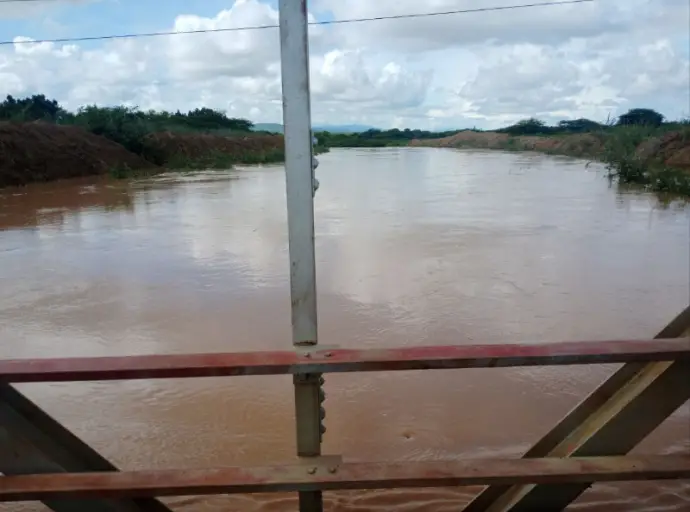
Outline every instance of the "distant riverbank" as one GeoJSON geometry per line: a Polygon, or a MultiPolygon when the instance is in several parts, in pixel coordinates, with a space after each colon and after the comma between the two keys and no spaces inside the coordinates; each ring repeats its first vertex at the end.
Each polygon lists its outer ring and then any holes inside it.
{"type": "Polygon", "coordinates": [[[559,154],[596,160],[607,163],[611,177],[618,179],[622,183],[637,184],[654,191],[690,196],[690,126],[675,130],[639,126],[622,126],[603,131],[579,134],[515,136],[498,132],[482,132],[467,130],[442,138],[410,141],[410,146],[494,149],[516,151],[536,151],[551,154],[559,154]]]}

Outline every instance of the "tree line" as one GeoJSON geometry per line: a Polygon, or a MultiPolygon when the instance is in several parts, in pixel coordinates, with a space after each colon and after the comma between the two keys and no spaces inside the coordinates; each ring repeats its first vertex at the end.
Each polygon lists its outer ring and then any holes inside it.
{"type": "Polygon", "coordinates": [[[174,131],[181,130],[204,131],[221,130],[250,131],[253,127],[253,123],[245,119],[228,117],[224,112],[208,108],[199,108],[183,113],[178,110],[174,112],[150,110],[144,111],[134,108],[120,106],[110,107],[101,107],[94,105],[85,106],[80,108],[75,112],[71,112],[63,108],[56,100],[47,98],[42,94],[18,99],[9,94],[0,104],[0,120],[24,122],[42,121],[63,124],[74,124],[87,123],[93,117],[108,115],[136,120],[150,124],[151,131],[174,131]]]}
{"type": "Polygon", "coordinates": [[[179,132],[202,132],[229,135],[235,133],[246,134],[252,130],[254,123],[245,119],[228,117],[224,112],[208,108],[199,108],[183,113],[179,111],[174,112],[150,110],[146,111],[123,106],[105,107],[93,105],[81,107],[75,112],[71,112],[62,107],[56,100],[47,98],[42,94],[17,99],[9,94],[0,104],[0,120],[19,122],[34,122],[39,121],[63,125],[77,126],[97,135],[103,136],[120,144],[129,150],[157,164],[160,159],[147,143],[146,136],[151,133],[168,131],[179,132]]]}
{"type": "Polygon", "coordinates": [[[619,116],[617,120],[600,123],[589,119],[583,118],[572,120],[562,120],[554,126],[550,126],[538,119],[534,118],[525,119],[515,124],[495,131],[512,135],[543,135],[577,133],[585,133],[605,130],[618,126],[636,126],[659,127],[664,124],[665,118],[662,114],[652,109],[640,108],[635,108],[619,116]]]}
{"type": "Polygon", "coordinates": [[[336,133],[325,131],[317,132],[316,135],[320,144],[329,147],[373,147],[398,146],[405,146],[411,141],[417,139],[434,139],[456,134],[458,130],[440,132],[428,131],[416,129],[396,129],[386,130],[371,129],[363,132],[355,133],[336,133]]]}
{"type": "MultiPolygon", "coordinates": [[[[563,120],[552,126],[548,125],[543,121],[535,118],[526,119],[509,126],[492,131],[516,136],[523,135],[535,135],[539,136],[599,132],[614,129],[621,126],[635,126],[660,127],[664,125],[673,125],[687,124],[687,121],[675,122],[666,122],[664,116],[655,110],[643,108],[635,108],[621,115],[615,120],[602,123],[588,119],[563,120]]],[[[320,132],[316,134],[320,142],[330,147],[369,147],[402,146],[407,145],[410,140],[436,139],[453,135],[462,130],[441,131],[437,132],[420,130],[401,129],[381,130],[373,129],[364,132],[356,133],[340,133],[320,132]]],[[[482,132],[474,127],[472,131],[482,132]]]]}
{"type": "MultiPolygon", "coordinates": [[[[248,134],[255,125],[247,119],[228,117],[224,112],[208,108],[199,108],[183,113],[178,110],[174,112],[150,110],[146,111],[123,106],[105,107],[90,105],[79,108],[76,112],[69,112],[56,101],[41,94],[19,99],[9,95],[0,104],[0,120],[24,122],[40,121],[81,127],[95,134],[103,136],[121,144],[131,151],[148,158],[145,138],[147,134],[166,131],[181,132],[211,132],[223,135],[231,135],[235,133],[248,134]]],[[[554,135],[605,131],[620,126],[642,126],[655,127],[678,124],[666,121],[663,115],[651,109],[635,108],[618,117],[615,121],[602,123],[588,119],[563,120],[552,126],[536,118],[525,119],[514,124],[494,131],[514,135],[554,135]]],[[[357,133],[336,133],[325,131],[316,133],[319,145],[327,147],[366,147],[405,146],[412,140],[436,139],[454,135],[461,130],[433,131],[394,128],[389,130],[372,129],[357,133]]]]}

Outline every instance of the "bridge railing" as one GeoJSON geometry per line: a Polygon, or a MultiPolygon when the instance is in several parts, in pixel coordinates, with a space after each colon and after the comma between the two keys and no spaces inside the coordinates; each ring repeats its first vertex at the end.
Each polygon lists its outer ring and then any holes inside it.
{"type": "MultiPolygon", "coordinates": [[[[301,457],[280,466],[125,471],[105,470],[53,471],[34,475],[29,465],[0,477],[0,502],[39,500],[53,507],[81,500],[119,500],[161,496],[298,491],[303,492],[349,489],[374,489],[408,487],[487,486],[518,486],[528,484],[589,484],[593,482],[690,478],[690,456],[555,456],[515,459],[467,459],[436,462],[349,462],[342,456],[301,457]]],[[[298,377],[324,373],[489,368],[529,366],[577,365],[607,363],[683,365],[690,370],[690,338],[590,341],[500,345],[429,346],[357,350],[347,349],[310,349],[290,351],[209,354],[7,360],[0,361],[0,381],[6,385],[16,383],[98,381],[290,374],[298,377]]],[[[151,510],[145,504],[133,502],[131,510],[151,510]]],[[[0,427],[5,422],[0,408],[0,427]]],[[[0,466],[8,463],[0,459],[0,466]]]]}

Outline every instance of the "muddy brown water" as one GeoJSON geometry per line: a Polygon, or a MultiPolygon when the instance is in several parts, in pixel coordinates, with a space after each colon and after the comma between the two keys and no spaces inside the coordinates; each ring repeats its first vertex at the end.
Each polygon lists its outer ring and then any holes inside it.
{"type": "MultiPolygon", "coordinates": [[[[578,160],[533,154],[408,148],[336,151],[320,156],[316,224],[320,333],[322,344],[354,347],[651,337],[688,303],[690,215],[684,205],[661,206],[652,195],[618,192],[603,176],[602,167],[578,160]]],[[[120,183],[89,180],[0,191],[0,357],[86,356],[283,349],[291,347],[284,175],[281,165],[120,183]]],[[[600,366],[335,375],[327,377],[328,411],[324,451],[355,461],[414,461],[519,455],[616,367],[600,366]]],[[[220,379],[29,385],[20,388],[119,466],[132,469],[279,463],[291,459],[295,448],[290,377],[245,377],[220,379]]],[[[690,511],[690,482],[595,485],[571,509],[589,511],[690,511]]],[[[326,493],[328,511],[455,511],[473,495],[475,488],[326,493]]],[[[166,499],[177,511],[295,511],[293,494],[166,499]]],[[[685,406],[639,447],[638,453],[690,453],[690,410],[685,406]]],[[[22,504],[2,508],[14,511],[44,510],[39,504],[22,504]]]]}

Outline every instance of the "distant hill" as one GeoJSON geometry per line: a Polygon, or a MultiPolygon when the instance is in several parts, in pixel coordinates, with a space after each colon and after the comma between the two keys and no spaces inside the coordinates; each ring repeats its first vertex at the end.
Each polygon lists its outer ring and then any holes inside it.
{"type": "MultiPolygon", "coordinates": [[[[352,125],[318,125],[314,126],[314,131],[328,131],[332,133],[350,133],[363,132],[374,128],[370,126],[364,125],[350,124],[352,125]]],[[[284,133],[283,125],[278,123],[255,123],[253,130],[256,131],[266,131],[278,133],[284,133]]]]}
{"type": "Polygon", "coordinates": [[[351,133],[362,132],[375,128],[371,126],[363,125],[352,124],[350,125],[320,125],[314,126],[314,131],[328,131],[334,133],[351,133]]]}
{"type": "Polygon", "coordinates": [[[265,131],[277,133],[283,133],[283,125],[279,123],[255,123],[253,129],[255,131],[265,131]]]}

